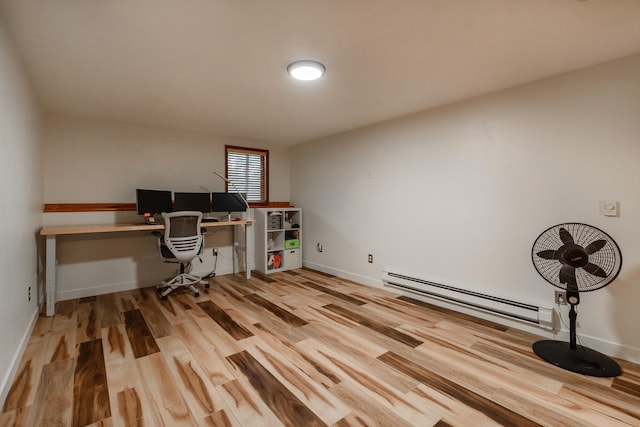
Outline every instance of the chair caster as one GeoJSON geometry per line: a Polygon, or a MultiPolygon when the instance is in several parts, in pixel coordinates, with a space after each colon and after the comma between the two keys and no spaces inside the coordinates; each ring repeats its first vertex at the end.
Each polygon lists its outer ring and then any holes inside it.
{"type": "Polygon", "coordinates": [[[205,286],[206,289],[209,289],[210,288],[210,284],[208,283],[206,283],[205,286]]]}
{"type": "Polygon", "coordinates": [[[160,298],[164,301],[166,301],[168,298],[168,296],[166,295],[164,295],[160,298]]]}
{"type": "Polygon", "coordinates": [[[162,293],[163,289],[161,288],[156,288],[156,291],[158,294],[162,293]]]}
{"type": "Polygon", "coordinates": [[[199,295],[199,292],[198,292],[194,293],[195,298],[196,297],[199,297],[200,293],[199,295]]]}

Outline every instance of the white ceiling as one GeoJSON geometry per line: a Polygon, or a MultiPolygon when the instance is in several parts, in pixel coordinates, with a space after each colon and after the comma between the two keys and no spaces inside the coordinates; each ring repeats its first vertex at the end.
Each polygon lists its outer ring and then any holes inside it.
{"type": "Polygon", "coordinates": [[[453,102],[632,54],[640,51],[640,0],[268,0],[0,0],[0,11],[24,61],[44,111],[83,117],[111,120],[262,141],[274,144],[295,144],[453,102]],[[324,79],[311,83],[295,82],[285,74],[286,64],[299,59],[317,59],[328,67],[324,79]]]}

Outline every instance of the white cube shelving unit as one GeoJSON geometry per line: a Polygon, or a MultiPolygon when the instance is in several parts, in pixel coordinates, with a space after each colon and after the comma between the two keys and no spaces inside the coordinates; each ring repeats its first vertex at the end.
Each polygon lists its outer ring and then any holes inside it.
{"type": "Polygon", "coordinates": [[[255,237],[255,269],[265,274],[269,274],[302,267],[302,210],[298,208],[260,208],[255,210],[255,218],[256,222],[254,231],[255,237]]]}

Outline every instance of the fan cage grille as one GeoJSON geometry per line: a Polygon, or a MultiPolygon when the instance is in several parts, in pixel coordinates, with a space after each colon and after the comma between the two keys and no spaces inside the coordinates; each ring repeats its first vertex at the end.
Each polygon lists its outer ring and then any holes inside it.
{"type": "Polygon", "coordinates": [[[584,247],[597,240],[605,240],[606,244],[599,250],[589,255],[589,262],[601,267],[606,272],[606,277],[599,277],[591,274],[582,268],[577,268],[575,272],[578,291],[591,291],[599,289],[607,285],[616,278],[621,268],[622,259],[620,250],[615,241],[605,232],[593,226],[579,223],[567,223],[557,225],[546,230],[535,240],[532,250],[532,260],[537,271],[544,279],[553,285],[567,291],[567,284],[560,282],[560,271],[562,264],[557,260],[545,259],[537,255],[540,251],[549,250],[557,250],[564,244],[560,237],[560,229],[563,228],[569,232],[577,245],[584,247]]]}

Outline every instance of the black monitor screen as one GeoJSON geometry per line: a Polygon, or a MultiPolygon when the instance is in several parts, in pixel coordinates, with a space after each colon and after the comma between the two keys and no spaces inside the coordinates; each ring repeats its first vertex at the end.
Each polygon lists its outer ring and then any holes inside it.
{"type": "Polygon", "coordinates": [[[196,192],[174,192],[174,207],[175,211],[199,211],[203,213],[207,213],[211,211],[211,197],[210,193],[196,192]]]}
{"type": "Polygon", "coordinates": [[[139,215],[150,214],[152,215],[170,212],[172,211],[172,195],[171,191],[138,189],[136,189],[136,196],[137,212],[139,215]]]}
{"type": "Polygon", "coordinates": [[[247,207],[244,201],[239,193],[214,192],[212,195],[212,212],[241,212],[246,211],[247,207]]]}

